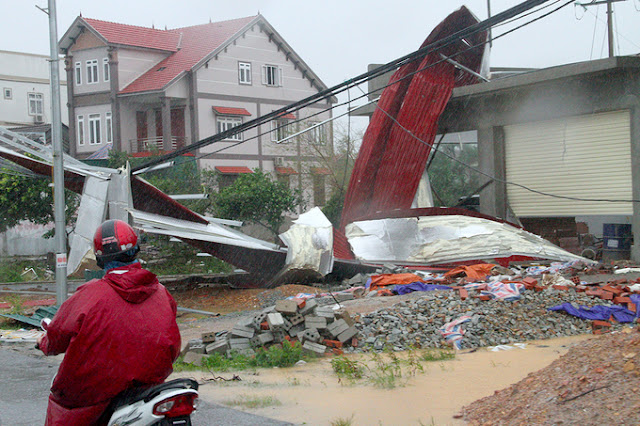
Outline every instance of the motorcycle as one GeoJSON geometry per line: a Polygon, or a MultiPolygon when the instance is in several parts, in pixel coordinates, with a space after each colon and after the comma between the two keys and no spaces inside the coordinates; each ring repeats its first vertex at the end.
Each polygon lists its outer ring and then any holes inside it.
{"type": "MultiPolygon", "coordinates": [[[[182,378],[169,381],[149,388],[131,389],[125,391],[114,399],[107,410],[107,414],[113,412],[109,417],[108,426],[167,426],[172,425],[191,426],[191,414],[197,409],[198,401],[198,384],[194,379],[182,378]]],[[[46,331],[51,319],[45,317],[41,322],[41,328],[46,331]]]]}

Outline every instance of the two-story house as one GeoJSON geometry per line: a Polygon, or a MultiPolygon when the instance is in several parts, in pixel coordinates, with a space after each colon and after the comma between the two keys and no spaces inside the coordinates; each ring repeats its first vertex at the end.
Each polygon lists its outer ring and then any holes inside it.
{"type": "MultiPolygon", "coordinates": [[[[72,154],[81,160],[105,152],[107,146],[141,156],[155,150],[168,152],[223,131],[324,90],[326,86],[261,15],[170,30],[135,26],[78,17],[59,41],[61,53],[65,55],[72,154]]],[[[316,154],[318,146],[331,147],[332,133],[330,124],[323,126],[303,136],[276,143],[296,131],[331,118],[333,98],[273,121],[270,125],[251,129],[225,140],[201,148],[194,153],[201,169],[214,169],[222,175],[221,184],[229,183],[241,173],[249,173],[254,167],[275,174],[292,185],[306,190],[315,205],[324,205],[327,170],[320,165],[316,154]]]]}

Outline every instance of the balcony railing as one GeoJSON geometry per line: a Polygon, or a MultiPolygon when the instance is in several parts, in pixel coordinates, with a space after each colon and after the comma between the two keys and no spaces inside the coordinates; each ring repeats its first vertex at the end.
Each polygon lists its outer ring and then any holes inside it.
{"type": "Polygon", "coordinates": [[[165,147],[165,146],[162,136],[158,137],[154,137],[142,139],[129,140],[131,153],[148,152],[163,151],[161,152],[172,151],[184,146],[185,138],[183,137],[172,136],[170,146],[165,147]]]}

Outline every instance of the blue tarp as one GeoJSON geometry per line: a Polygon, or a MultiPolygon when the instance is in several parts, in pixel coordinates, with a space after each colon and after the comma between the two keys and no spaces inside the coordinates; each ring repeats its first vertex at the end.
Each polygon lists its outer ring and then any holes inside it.
{"type": "Polygon", "coordinates": [[[615,320],[621,323],[626,323],[633,322],[636,317],[636,313],[620,306],[611,306],[597,305],[591,308],[584,306],[574,307],[569,301],[562,304],[547,309],[551,311],[564,311],[571,315],[584,319],[593,320],[599,320],[608,321],[612,315],[615,319],[615,320]]]}
{"type": "Polygon", "coordinates": [[[427,284],[420,282],[414,282],[409,284],[403,285],[396,285],[393,291],[400,295],[407,294],[416,291],[422,291],[445,290],[452,290],[452,288],[448,286],[432,284],[427,284]]]}

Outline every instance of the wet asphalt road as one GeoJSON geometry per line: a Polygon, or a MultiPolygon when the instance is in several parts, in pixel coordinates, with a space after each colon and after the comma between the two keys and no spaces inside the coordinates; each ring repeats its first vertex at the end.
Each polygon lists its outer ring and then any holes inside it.
{"type": "MultiPolygon", "coordinates": [[[[61,360],[61,356],[53,357],[46,357],[34,349],[32,343],[0,343],[0,426],[31,426],[44,424],[49,388],[52,379],[61,360]]],[[[256,425],[273,426],[290,424],[271,419],[241,412],[222,406],[201,401],[199,409],[192,417],[193,426],[226,425],[251,426],[256,425]]]]}

